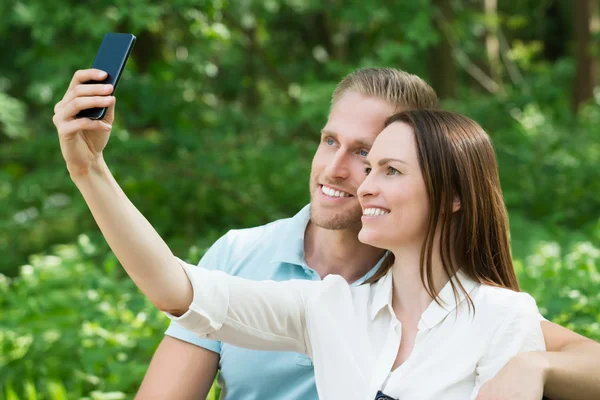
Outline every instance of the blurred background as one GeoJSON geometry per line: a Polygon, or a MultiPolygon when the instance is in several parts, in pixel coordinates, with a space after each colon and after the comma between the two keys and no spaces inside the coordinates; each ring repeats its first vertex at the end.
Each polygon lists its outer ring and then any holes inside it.
{"type": "Polygon", "coordinates": [[[126,193],[179,256],[195,264],[210,244],[229,229],[252,226],[292,215],[307,203],[310,162],[327,115],[333,88],[344,76],[360,66],[398,67],[427,79],[441,95],[444,107],[473,117],[491,134],[497,151],[504,194],[510,215],[513,253],[522,289],[534,295],[545,317],[596,340],[600,340],[600,94],[597,77],[600,35],[599,0],[412,0],[408,1],[336,0],[242,0],[10,1],[0,2],[0,308],[0,399],[132,399],[168,323],[123,275],[64,166],[52,120],[54,104],[61,99],[75,70],[90,67],[105,32],[131,32],[138,39],[117,92],[117,116],[105,157],[126,193]]]}

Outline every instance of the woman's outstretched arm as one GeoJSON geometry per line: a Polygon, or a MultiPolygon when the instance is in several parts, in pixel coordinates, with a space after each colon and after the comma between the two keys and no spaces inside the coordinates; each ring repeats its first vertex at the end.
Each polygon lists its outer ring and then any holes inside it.
{"type": "Polygon", "coordinates": [[[130,201],[115,180],[105,163],[102,159],[96,166],[87,173],[71,176],[80,191],[107,242],[127,273],[139,288],[151,301],[159,309],[174,315],[183,315],[192,301],[192,287],[190,281],[167,245],[152,226],[130,201]]]}
{"type": "Polygon", "coordinates": [[[112,87],[100,84],[84,84],[89,81],[102,81],[105,76],[102,71],[91,69],[76,72],[63,99],[55,107],[53,121],[57,129],[62,154],[71,177],[83,196],[106,240],[128,274],[147,297],[160,309],[176,315],[185,313],[192,300],[192,291],[191,284],[168,247],[151,225],[129,200],[116,182],[104,160],[103,152],[108,142],[114,118],[115,98],[111,95],[112,87]],[[75,118],[80,111],[93,107],[109,107],[103,120],[93,120],[86,118],[75,118]]]}

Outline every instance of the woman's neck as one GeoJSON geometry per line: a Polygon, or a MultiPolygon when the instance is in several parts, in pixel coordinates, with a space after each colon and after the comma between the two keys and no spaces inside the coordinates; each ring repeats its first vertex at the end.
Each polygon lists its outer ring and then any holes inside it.
{"type": "MultiPolygon", "coordinates": [[[[393,284],[392,304],[395,314],[402,323],[418,324],[420,317],[434,299],[428,293],[421,278],[420,267],[420,262],[421,246],[415,246],[412,248],[404,248],[393,251],[395,258],[392,268],[393,284]]],[[[449,280],[442,266],[441,257],[440,253],[434,247],[432,257],[432,281],[435,293],[439,293],[449,280]]],[[[427,277],[425,275],[424,284],[428,285],[427,277]]]]}

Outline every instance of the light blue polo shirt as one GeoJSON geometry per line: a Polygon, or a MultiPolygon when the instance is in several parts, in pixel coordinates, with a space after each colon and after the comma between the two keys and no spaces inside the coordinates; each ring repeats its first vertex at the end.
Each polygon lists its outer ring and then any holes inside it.
{"type": "MultiPolygon", "coordinates": [[[[273,399],[296,400],[318,400],[312,362],[306,355],[289,352],[278,352],[249,350],[216,341],[202,339],[172,321],[165,334],[195,344],[220,354],[220,368],[219,383],[223,389],[221,398],[227,400],[269,400],[273,399]]],[[[232,230],[218,240],[207,252],[198,264],[202,267],[221,270],[229,274],[254,280],[268,280],[283,281],[293,279],[320,280],[319,275],[306,264],[304,257],[304,235],[309,219],[309,204],[293,217],[279,220],[259,227],[239,230],[232,230]]],[[[353,284],[359,284],[373,275],[381,263],[381,260],[366,276],[353,284]]]]}

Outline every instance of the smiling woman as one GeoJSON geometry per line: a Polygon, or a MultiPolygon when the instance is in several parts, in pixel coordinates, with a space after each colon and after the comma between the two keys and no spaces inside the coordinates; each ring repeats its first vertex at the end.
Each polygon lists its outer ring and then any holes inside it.
{"type": "MultiPolygon", "coordinates": [[[[508,219],[502,196],[496,159],[490,138],[477,123],[461,115],[440,110],[406,112],[394,115],[386,121],[386,128],[378,137],[365,163],[368,176],[359,189],[359,196],[363,209],[382,208],[388,211],[396,210],[384,219],[363,218],[363,228],[358,236],[361,241],[376,247],[398,250],[390,253],[406,253],[402,248],[416,246],[424,252],[420,264],[420,274],[427,287],[429,295],[436,299],[434,253],[439,252],[439,262],[443,269],[442,277],[451,276],[460,268],[472,279],[485,284],[519,290],[518,283],[513,267],[508,237],[508,219]]],[[[384,275],[393,263],[393,255],[369,281],[374,282],[384,275]]]]}

